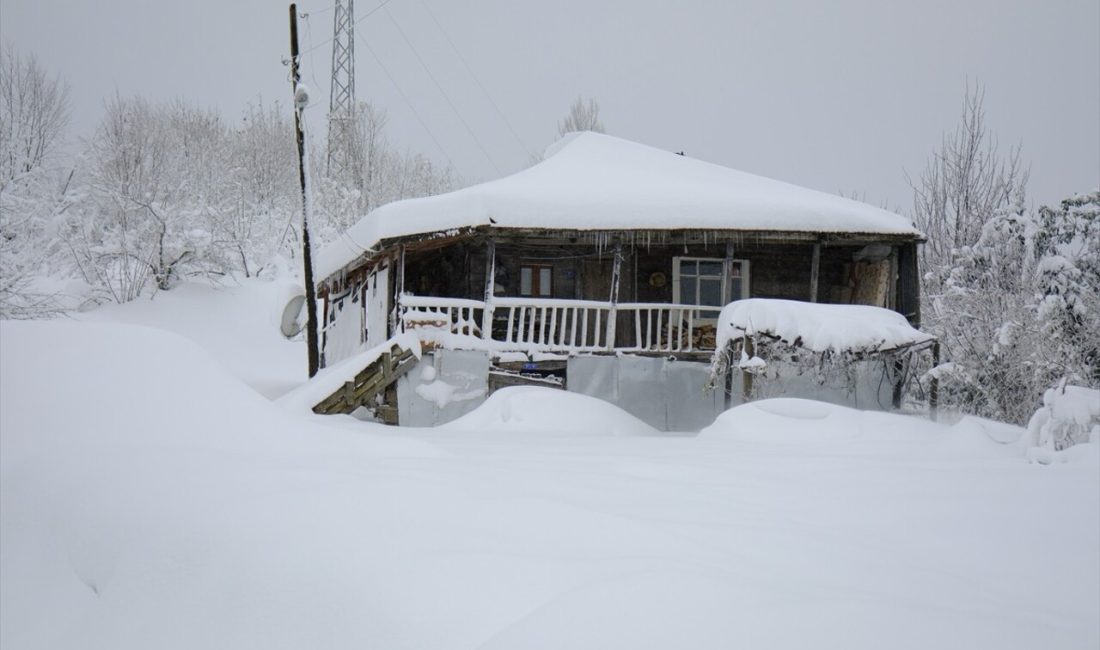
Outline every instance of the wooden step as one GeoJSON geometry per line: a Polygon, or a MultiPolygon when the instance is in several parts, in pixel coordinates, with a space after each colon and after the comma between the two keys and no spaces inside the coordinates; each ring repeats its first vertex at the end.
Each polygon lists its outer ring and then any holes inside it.
{"type": "Polygon", "coordinates": [[[341,387],[313,407],[314,412],[320,414],[350,414],[358,408],[364,406],[380,413],[385,421],[396,420],[395,404],[389,404],[386,398],[387,389],[394,385],[397,380],[415,366],[418,360],[417,356],[411,351],[394,344],[391,349],[369,364],[341,387]],[[380,404],[377,399],[379,395],[384,395],[380,404]]]}

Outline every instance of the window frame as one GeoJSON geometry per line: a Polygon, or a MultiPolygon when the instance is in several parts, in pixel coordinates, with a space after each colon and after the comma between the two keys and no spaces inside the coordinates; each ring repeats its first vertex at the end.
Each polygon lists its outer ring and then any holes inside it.
{"type": "Polygon", "coordinates": [[[750,264],[748,259],[730,259],[728,266],[725,258],[715,258],[691,256],[674,256],[672,273],[673,293],[673,303],[678,304],[698,305],[704,308],[699,311],[719,310],[726,304],[735,300],[748,298],[750,294],[750,264]],[[695,286],[695,294],[689,302],[681,293],[681,266],[683,262],[702,262],[717,263],[721,265],[722,269],[720,276],[692,274],[696,279],[695,286]],[[716,307],[702,305],[698,303],[700,277],[711,279],[720,279],[721,306],[716,307]],[[740,271],[741,289],[741,295],[733,298],[730,294],[733,285],[731,281],[734,269],[738,267],[740,271]]]}
{"type": "Polygon", "coordinates": [[[519,268],[518,294],[522,297],[539,298],[553,298],[554,294],[554,266],[545,264],[522,263],[519,268]],[[523,274],[525,270],[530,270],[531,274],[531,293],[523,293],[523,274]],[[549,286],[546,292],[542,292],[542,271],[548,271],[549,281],[549,286]]]}

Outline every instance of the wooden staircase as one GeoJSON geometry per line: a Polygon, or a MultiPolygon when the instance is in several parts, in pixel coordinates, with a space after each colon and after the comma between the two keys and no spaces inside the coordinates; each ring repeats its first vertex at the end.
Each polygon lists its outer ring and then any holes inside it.
{"type": "Polygon", "coordinates": [[[326,415],[333,414],[349,414],[362,406],[374,411],[386,424],[397,424],[396,391],[396,381],[416,365],[418,358],[413,352],[395,343],[390,349],[369,364],[341,387],[313,407],[313,413],[326,415]]]}

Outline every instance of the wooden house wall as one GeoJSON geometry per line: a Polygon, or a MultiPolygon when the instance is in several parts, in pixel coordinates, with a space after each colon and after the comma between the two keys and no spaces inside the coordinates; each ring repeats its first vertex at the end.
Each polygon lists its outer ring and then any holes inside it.
{"type": "MultiPolygon", "coordinates": [[[[614,250],[613,244],[587,239],[497,235],[496,240],[496,296],[519,297],[521,266],[529,264],[553,268],[553,299],[610,300],[614,250]]],[[[819,302],[873,304],[898,310],[919,326],[919,279],[916,263],[917,244],[912,242],[886,248],[891,252],[887,259],[856,261],[856,256],[866,245],[826,242],[820,245],[817,298],[819,302]]],[[[484,299],[487,246],[485,237],[477,236],[406,248],[404,291],[427,296],[484,299]]],[[[673,303],[674,259],[681,256],[718,259],[726,257],[726,244],[722,241],[705,243],[696,240],[690,243],[624,244],[618,297],[620,302],[673,303]]],[[[747,240],[732,246],[733,259],[750,261],[750,296],[810,301],[813,244],[764,242],[747,240]]],[[[396,278],[391,277],[394,292],[399,287],[396,278]]]]}
{"type": "MultiPolygon", "coordinates": [[[[614,250],[611,246],[598,248],[589,242],[575,243],[531,239],[514,241],[502,240],[496,244],[496,295],[513,297],[520,296],[520,270],[523,265],[550,266],[553,270],[553,298],[607,301],[610,297],[614,250]]],[[[483,240],[471,239],[431,249],[409,250],[406,254],[405,290],[418,295],[480,299],[484,297],[487,245],[483,240]]],[[[619,302],[673,303],[673,259],[680,256],[721,259],[727,254],[724,243],[706,245],[669,244],[645,246],[624,246],[619,289],[619,302]]],[[[750,261],[750,296],[799,300],[810,300],[812,244],[756,244],[734,247],[733,259],[750,261]]],[[[853,259],[862,246],[842,245],[821,245],[818,280],[818,302],[874,302],[886,277],[874,277],[886,271],[885,262],[857,262],[853,259]]],[[[915,313],[919,294],[916,290],[915,244],[896,248],[897,284],[889,294],[899,308],[915,313]]]]}

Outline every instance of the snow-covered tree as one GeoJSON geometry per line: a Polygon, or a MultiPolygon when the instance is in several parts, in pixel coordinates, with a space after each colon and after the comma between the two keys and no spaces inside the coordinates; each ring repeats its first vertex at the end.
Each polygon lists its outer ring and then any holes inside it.
{"type": "Polygon", "coordinates": [[[1039,210],[1036,244],[1039,256],[1034,291],[1041,338],[1047,351],[1044,357],[1051,373],[1085,386],[1100,386],[1100,190],[1087,194],[1066,198],[1058,208],[1044,207],[1039,210]]]}
{"type": "Polygon", "coordinates": [[[967,412],[1023,424],[1038,406],[1043,393],[1052,385],[1069,383],[1087,387],[1100,386],[1100,192],[1065,199],[1059,208],[1042,207],[1037,214],[1025,210],[1020,203],[998,211],[984,226],[976,243],[953,250],[940,292],[932,297],[933,315],[931,330],[939,336],[950,364],[939,372],[944,381],[940,390],[943,401],[967,412]]]}
{"type": "Polygon", "coordinates": [[[69,114],[68,86],[59,76],[52,77],[40,67],[34,57],[22,57],[10,47],[0,52],[0,318],[29,318],[53,314],[59,307],[52,293],[35,286],[35,276],[48,270],[52,256],[57,255],[56,224],[73,199],[72,171],[59,165],[59,153],[69,114]]]}
{"type": "Polygon", "coordinates": [[[217,114],[179,102],[168,106],[155,106],[140,98],[127,99],[115,96],[107,105],[105,115],[89,145],[89,200],[69,222],[69,242],[80,271],[90,283],[106,292],[115,301],[124,302],[137,298],[151,280],[158,289],[169,289],[184,271],[200,270],[224,271],[224,261],[213,235],[228,208],[224,190],[227,174],[222,163],[225,128],[217,114]]]}
{"type": "Polygon", "coordinates": [[[301,206],[297,172],[297,155],[293,137],[293,122],[277,103],[272,106],[249,106],[239,126],[228,134],[228,163],[229,174],[227,207],[216,227],[216,238],[226,249],[225,254],[234,259],[236,268],[246,276],[261,272],[267,264],[285,254],[296,253],[301,206]]]}

